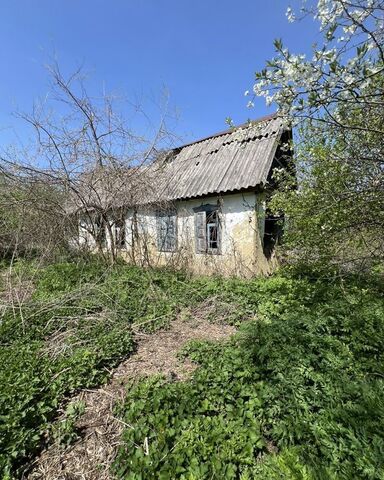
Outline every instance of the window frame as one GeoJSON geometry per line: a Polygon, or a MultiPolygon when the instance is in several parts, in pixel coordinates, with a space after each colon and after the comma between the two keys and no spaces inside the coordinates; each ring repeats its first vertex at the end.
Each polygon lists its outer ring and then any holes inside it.
{"type": "Polygon", "coordinates": [[[94,233],[94,239],[97,245],[101,247],[103,249],[107,248],[107,228],[106,223],[102,215],[96,215],[93,227],[94,233]]]}
{"type": "Polygon", "coordinates": [[[116,249],[125,249],[127,244],[126,237],[126,224],[125,219],[119,219],[114,222],[113,227],[113,237],[114,245],[116,249]]]}
{"type": "Polygon", "coordinates": [[[206,204],[193,208],[195,220],[195,252],[198,254],[220,255],[222,252],[221,245],[222,247],[221,220],[219,204],[206,204]],[[209,231],[212,226],[216,226],[216,241],[217,247],[210,247],[210,235],[209,231]],[[209,217],[215,214],[215,221],[211,222],[209,217]],[[204,227],[200,226],[203,221],[204,223],[204,227]],[[201,233],[204,229],[204,235],[201,233]]]}

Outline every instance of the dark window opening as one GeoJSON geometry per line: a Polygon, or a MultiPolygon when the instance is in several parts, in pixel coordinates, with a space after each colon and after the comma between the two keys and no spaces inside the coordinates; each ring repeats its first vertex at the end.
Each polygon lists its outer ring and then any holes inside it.
{"type": "Polygon", "coordinates": [[[125,224],[124,220],[119,220],[115,222],[114,227],[114,235],[115,245],[117,248],[121,248],[125,247],[126,241],[126,237],[125,224]]]}
{"type": "Polygon", "coordinates": [[[280,241],[282,235],[283,229],[284,215],[274,215],[267,210],[265,220],[263,244],[264,255],[269,259],[271,257],[274,250],[276,246],[280,241]]]}
{"type": "Polygon", "coordinates": [[[106,227],[105,222],[102,216],[97,216],[94,227],[95,234],[95,238],[97,245],[102,246],[100,247],[104,248],[106,244],[106,227]]]}

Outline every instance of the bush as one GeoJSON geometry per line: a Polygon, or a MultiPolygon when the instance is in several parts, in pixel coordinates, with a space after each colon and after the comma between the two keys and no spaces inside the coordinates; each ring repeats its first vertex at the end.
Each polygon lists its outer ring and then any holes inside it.
{"type": "Polygon", "coordinates": [[[272,323],[258,322],[248,328],[242,348],[253,352],[254,363],[258,365],[260,374],[266,381],[262,392],[264,432],[281,448],[300,446],[299,451],[306,464],[324,478],[382,478],[384,471],[384,462],[381,453],[384,447],[383,429],[384,425],[383,405],[384,399],[384,306],[382,297],[362,288],[351,286],[342,288],[321,284],[317,287],[322,291],[321,301],[308,307],[307,312],[289,308],[276,317],[272,323]]]}

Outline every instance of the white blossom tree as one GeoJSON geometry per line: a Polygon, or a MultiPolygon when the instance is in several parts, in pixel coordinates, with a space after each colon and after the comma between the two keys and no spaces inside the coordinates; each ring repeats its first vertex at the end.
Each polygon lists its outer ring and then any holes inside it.
{"type": "MultiPolygon", "coordinates": [[[[281,113],[288,116],[292,119],[315,118],[342,126],[338,113],[338,107],[365,103],[374,106],[383,106],[384,99],[382,90],[373,93],[371,88],[384,71],[384,0],[319,0],[316,5],[310,5],[304,0],[299,17],[288,7],[287,14],[288,20],[292,22],[305,15],[312,15],[318,21],[323,43],[314,45],[311,59],[303,54],[294,54],[279,40],[275,40],[276,55],[262,71],[256,73],[256,81],[253,87],[253,96],[264,96],[268,105],[276,102],[281,113]]],[[[251,95],[248,90],[245,95],[251,95]]],[[[250,100],[252,106],[254,98],[250,100]]]]}
{"type": "Polygon", "coordinates": [[[290,217],[289,246],[297,247],[302,258],[350,265],[359,260],[359,266],[384,258],[384,141],[384,0],[319,0],[315,2],[304,1],[298,14],[288,7],[287,13],[288,21],[295,22],[310,14],[318,23],[322,40],[313,46],[311,56],[293,53],[279,40],[275,41],[276,55],[256,77],[252,92],[245,92],[250,97],[249,106],[253,106],[256,97],[264,97],[267,104],[277,104],[280,114],[296,128],[295,143],[296,172],[299,179],[299,189],[295,191],[296,178],[285,179],[283,190],[276,195],[274,201],[276,208],[283,208],[290,217]]]}

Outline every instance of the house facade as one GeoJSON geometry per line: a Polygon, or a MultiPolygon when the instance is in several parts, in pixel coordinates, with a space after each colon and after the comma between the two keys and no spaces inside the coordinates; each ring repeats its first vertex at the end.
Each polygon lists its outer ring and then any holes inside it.
{"type": "MultiPolygon", "coordinates": [[[[285,146],[291,138],[291,132],[277,116],[271,116],[217,134],[171,151],[159,164],[148,166],[146,192],[136,201],[125,201],[123,195],[106,225],[100,223],[98,233],[102,235],[106,250],[116,248],[127,261],[137,264],[157,266],[167,265],[176,268],[186,268],[197,274],[214,274],[248,276],[269,273],[276,265],[274,247],[280,236],[282,220],[268,214],[268,198],[276,185],[273,174],[275,169],[287,168],[289,157],[285,146]]],[[[79,241],[82,246],[96,247],[95,237],[90,233],[89,222],[93,217],[89,214],[80,216],[79,241]]]]}

